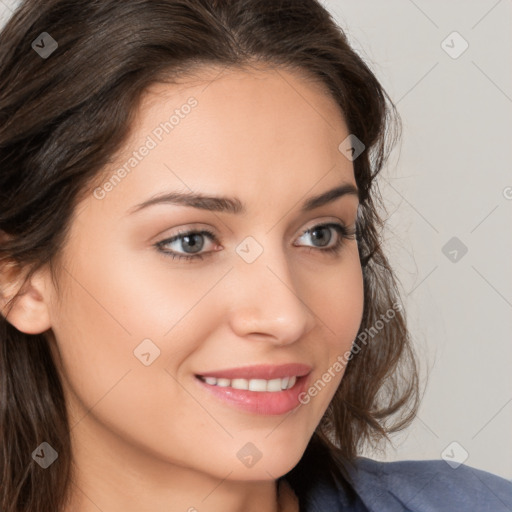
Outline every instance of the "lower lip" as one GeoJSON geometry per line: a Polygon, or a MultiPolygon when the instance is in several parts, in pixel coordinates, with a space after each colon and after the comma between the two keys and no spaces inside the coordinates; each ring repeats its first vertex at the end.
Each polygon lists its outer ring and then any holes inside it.
{"type": "Polygon", "coordinates": [[[204,388],[209,392],[226,403],[242,410],[253,413],[263,415],[281,415],[289,412],[300,405],[299,396],[306,388],[308,375],[297,378],[296,382],[291,389],[275,392],[259,392],[235,389],[230,387],[222,387],[214,385],[210,385],[196,377],[195,380],[204,388]]]}

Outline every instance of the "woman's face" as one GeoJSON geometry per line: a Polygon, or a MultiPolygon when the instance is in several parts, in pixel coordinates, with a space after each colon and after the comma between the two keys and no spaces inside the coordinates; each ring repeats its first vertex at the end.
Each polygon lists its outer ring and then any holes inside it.
{"type": "Polygon", "coordinates": [[[357,195],[350,193],[303,208],[313,198],[346,184],[356,187],[352,163],[338,148],[349,134],[336,103],[318,87],[285,70],[215,71],[203,74],[201,81],[179,85],[154,85],[144,98],[130,143],[111,166],[107,179],[76,208],[67,245],[63,249],[59,292],[48,284],[52,343],[58,356],[70,413],[71,431],[76,457],[109,465],[139,461],[135,467],[181,468],[237,480],[267,480],[284,474],[297,464],[344,374],[335,363],[350,349],[361,322],[363,307],[362,275],[355,237],[344,237],[337,224],[354,229],[358,205],[357,195]],[[304,374],[290,391],[235,391],[231,385],[244,386],[244,377],[269,377],[245,384],[257,389],[284,385],[279,373],[249,374],[246,368],[229,380],[202,382],[197,375],[214,377],[224,370],[259,365],[277,366],[296,363],[303,366],[283,369],[291,377],[304,374]],[[210,200],[188,204],[164,201],[141,207],[137,206],[159,195],[179,193],[231,198],[223,202],[210,200]],[[318,380],[316,394],[307,391],[318,380]],[[330,370],[330,379],[321,376],[330,370]]]}

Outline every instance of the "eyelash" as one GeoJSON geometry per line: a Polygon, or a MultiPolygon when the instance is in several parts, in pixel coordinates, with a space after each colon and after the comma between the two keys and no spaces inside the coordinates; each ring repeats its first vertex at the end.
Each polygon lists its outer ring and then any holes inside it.
{"type": "MultiPolygon", "coordinates": [[[[176,259],[194,260],[198,259],[202,260],[205,255],[209,255],[216,251],[212,251],[202,254],[188,255],[184,255],[176,252],[163,249],[162,247],[182,238],[186,236],[195,235],[205,235],[210,238],[213,242],[218,243],[217,237],[209,230],[204,229],[200,230],[194,230],[181,232],[174,236],[156,243],[155,247],[166,256],[176,259]]],[[[337,255],[340,251],[342,247],[344,239],[353,240],[357,235],[357,229],[350,229],[345,224],[331,223],[326,223],[314,226],[304,231],[300,236],[313,231],[319,228],[331,228],[335,229],[338,235],[336,243],[331,247],[325,249],[318,247],[305,247],[310,251],[315,249],[320,251],[329,255],[337,255]]]]}

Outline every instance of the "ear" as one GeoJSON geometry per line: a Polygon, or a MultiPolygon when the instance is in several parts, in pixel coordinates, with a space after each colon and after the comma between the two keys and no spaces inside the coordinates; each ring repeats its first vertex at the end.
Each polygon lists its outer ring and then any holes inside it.
{"type": "Polygon", "coordinates": [[[3,264],[0,268],[0,311],[7,321],[20,331],[29,334],[40,334],[51,328],[50,317],[48,303],[49,296],[47,292],[48,274],[45,268],[37,271],[24,283],[27,272],[17,264],[8,262],[3,264]],[[11,304],[7,303],[21,290],[11,304]]]}

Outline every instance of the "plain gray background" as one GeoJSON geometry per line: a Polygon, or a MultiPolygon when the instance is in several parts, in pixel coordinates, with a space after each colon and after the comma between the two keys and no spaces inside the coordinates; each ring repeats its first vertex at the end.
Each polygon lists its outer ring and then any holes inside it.
{"type": "MultiPolygon", "coordinates": [[[[511,231],[512,177],[510,170],[512,139],[512,4],[510,0],[450,1],[403,0],[371,1],[325,0],[321,1],[346,32],[354,48],[366,60],[396,104],[403,121],[403,139],[377,182],[387,205],[388,226],[385,235],[388,253],[399,279],[413,340],[421,359],[423,376],[429,371],[428,386],[417,417],[409,429],[393,437],[395,448],[390,446],[386,453],[365,454],[379,460],[430,459],[443,458],[455,468],[459,462],[512,479],[512,326],[511,231]]],[[[9,18],[18,1],[0,0],[0,26],[9,18]]]]}

